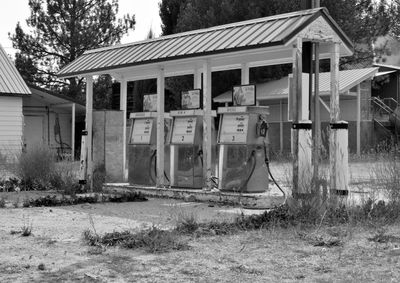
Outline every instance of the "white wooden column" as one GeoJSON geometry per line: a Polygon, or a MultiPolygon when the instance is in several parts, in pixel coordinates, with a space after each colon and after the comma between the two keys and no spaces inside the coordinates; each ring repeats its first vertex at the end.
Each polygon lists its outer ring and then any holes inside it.
{"type": "Polygon", "coordinates": [[[331,59],[331,88],[330,111],[330,123],[331,125],[329,141],[330,140],[329,148],[330,160],[330,191],[335,194],[344,192],[348,190],[348,180],[349,176],[348,169],[348,126],[347,122],[339,121],[339,116],[340,112],[339,105],[339,67],[340,47],[340,43],[334,43],[332,48],[331,59]]]}
{"type": "Polygon", "coordinates": [[[158,71],[157,78],[157,151],[156,155],[157,159],[157,187],[164,187],[164,122],[165,124],[164,117],[164,113],[165,91],[165,79],[164,68],[160,67],[158,71]]]}
{"type": "Polygon", "coordinates": [[[340,50],[340,46],[338,43],[334,43],[333,46],[331,56],[330,64],[331,86],[330,109],[330,122],[333,123],[337,122],[339,119],[340,110],[339,107],[339,60],[340,58],[339,54],[340,50]]]}
{"type": "Polygon", "coordinates": [[[283,150],[283,124],[284,120],[283,101],[284,100],[280,99],[280,104],[279,102],[280,108],[280,120],[279,124],[280,132],[280,151],[282,154],[283,150]]]}
{"type": "Polygon", "coordinates": [[[75,159],[75,132],[76,114],[76,104],[74,103],[72,103],[71,114],[71,161],[74,161],[75,159]]]}
{"type": "Polygon", "coordinates": [[[89,75],[86,79],[86,124],[87,138],[86,142],[87,158],[87,180],[89,185],[92,190],[93,186],[93,168],[92,151],[93,123],[93,77],[89,75]]]}
{"type": "Polygon", "coordinates": [[[249,64],[247,63],[243,63],[241,66],[241,84],[244,85],[249,84],[249,75],[250,77],[249,68],[249,64]]]}
{"type": "MultiPolygon", "coordinates": [[[[294,124],[298,123],[301,116],[301,106],[302,84],[302,41],[299,37],[293,47],[292,60],[293,58],[292,68],[293,78],[291,87],[292,89],[292,96],[293,104],[292,102],[293,112],[293,122],[294,124]]],[[[298,162],[299,142],[299,134],[298,130],[292,128],[292,143],[293,151],[293,171],[292,175],[293,179],[293,186],[292,193],[295,198],[299,191],[299,166],[298,162]]]]}
{"type": "Polygon", "coordinates": [[[200,69],[198,68],[197,67],[194,71],[194,82],[193,87],[196,89],[201,89],[202,87],[202,73],[200,69]]]}
{"type": "Polygon", "coordinates": [[[123,113],[123,137],[122,135],[123,141],[123,146],[122,167],[122,172],[123,180],[126,181],[128,176],[127,163],[127,143],[126,141],[127,137],[127,133],[126,129],[127,125],[127,83],[126,79],[122,78],[120,82],[121,85],[120,90],[120,109],[123,113]]]}
{"type": "Polygon", "coordinates": [[[204,112],[203,123],[203,166],[205,169],[205,189],[212,189],[212,184],[211,180],[212,174],[212,120],[211,116],[212,112],[212,92],[211,94],[212,87],[211,68],[209,60],[205,60],[203,64],[203,108],[204,112]]]}
{"type": "Polygon", "coordinates": [[[357,138],[356,136],[357,146],[356,144],[357,155],[360,156],[361,150],[361,109],[361,88],[359,83],[357,86],[357,109],[356,132],[357,138]]]}
{"type": "MultiPolygon", "coordinates": [[[[314,180],[319,180],[319,164],[321,144],[321,118],[320,105],[319,84],[320,54],[320,47],[318,42],[314,44],[314,49],[315,63],[314,68],[315,72],[314,81],[314,123],[313,142],[314,140],[313,147],[313,174],[314,180]]],[[[320,4],[315,4],[318,5],[320,4]]]]}

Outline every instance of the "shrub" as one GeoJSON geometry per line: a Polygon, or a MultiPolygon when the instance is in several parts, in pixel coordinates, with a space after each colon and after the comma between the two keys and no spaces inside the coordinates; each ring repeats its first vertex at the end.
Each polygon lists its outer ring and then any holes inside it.
{"type": "Polygon", "coordinates": [[[23,186],[29,189],[43,190],[50,186],[50,181],[55,169],[55,156],[53,151],[49,148],[45,146],[39,146],[37,145],[28,150],[21,153],[17,160],[15,168],[15,173],[22,181],[23,186]]]}
{"type": "Polygon", "coordinates": [[[25,217],[24,215],[23,220],[23,226],[21,228],[21,236],[22,236],[26,237],[32,235],[33,223],[34,222],[30,221],[29,217],[25,217]]]}
{"type": "Polygon", "coordinates": [[[81,192],[81,186],[79,185],[76,166],[73,162],[62,162],[56,164],[56,168],[50,177],[50,182],[53,187],[58,190],[63,191],[63,193],[70,195],[74,195],[81,192]]]}
{"type": "Polygon", "coordinates": [[[394,201],[400,201],[400,149],[396,146],[391,149],[391,150],[389,155],[382,158],[376,164],[373,169],[373,174],[375,178],[378,188],[383,188],[386,193],[389,200],[394,201]]]}

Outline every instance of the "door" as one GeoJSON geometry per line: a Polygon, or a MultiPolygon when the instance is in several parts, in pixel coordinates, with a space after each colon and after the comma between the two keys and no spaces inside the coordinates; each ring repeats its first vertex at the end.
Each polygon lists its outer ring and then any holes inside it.
{"type": "Polygon", "coordinates": [[[29,150],[31,148],[32,148],[36,145],[43,145],[44,141],[44,133],[43,129],[44,117],[42,116],[26,116],[25,114],[24,119],[24,144],[25,148],[29,150]]]}

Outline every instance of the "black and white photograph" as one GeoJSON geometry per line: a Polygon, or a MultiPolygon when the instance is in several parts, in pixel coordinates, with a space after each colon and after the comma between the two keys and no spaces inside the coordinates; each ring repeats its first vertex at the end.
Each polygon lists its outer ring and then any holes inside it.
{"type": "Polygon", "coordinates": [[[3,0],[0,12],[0,283],[11,282],[211,282],[400,282],[400,0],[3,0]]]}

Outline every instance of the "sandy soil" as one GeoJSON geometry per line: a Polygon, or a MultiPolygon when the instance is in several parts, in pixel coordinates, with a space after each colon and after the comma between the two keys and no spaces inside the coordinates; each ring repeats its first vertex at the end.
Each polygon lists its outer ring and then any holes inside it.
{"type": "MultiPolygon", "coordinates": [[[[245,232],[237,235],[208,237],[189,240],[190,250],[162,254],[148,254],[143,251],[125,250],[117,248],[109,248],[100,251],[87,246],[81,240],[82,231],[91,227],[89,214],[98,233],[120,229],[138,229],[145,226],[152,225],[151,216],[144,217],[132,212],[139,203],[115,207],[101,204],[58,208],[4,209],[0,213],[0,282],[193,282],[372,282],[398,282],[400,278],[400,249],[397,241],[382,244],[371,242],[367,239],[377,233],[377,229],[366,229],[358,227],[345,226],[328,229],[324,228],[317,231],[305,231],[297,229],[276,229],[245,232]],[[338,235],[345,245],[331,248],[313,246],[303,235],[323,234],[330,235],[338,235]],[[26,223],[31,221],[33,225],[33,235],[26,237],[10,234],[10,230],[16,230],[26,223]],[[38,270],[39,263],[44,265],[44,270],[38,270]]],[[[400,226],[385,227],[387,235],[400,235],[400,226]]],[[[210,208],[202,217],[217,215],[220,208],[210,208]]],[[[168,221],[167,210],[160,208],[159,220],[164,219],[168,221]]],[[[180,203],[181,207],[190,206],[180,203]]],[[[153,204],[161,207],[157,202],[153,204]]],[[[149,206],[154,205],[148,201],[149,206]]]]}
{"type": "MultiPolygon", "coordinates": [[[[361,281],[399,282],[400,278],[400,270],[398,266],[400,259],[400,242],[380,244],[371,242],[367,239],[377,232],[377,228],[368,230],[358,227],[339,227],[339,234],[344,243],[343,247],[315,247],[300,235],[316,233],[316,231],[301,231],[297,229],[277,229],[248,232],[230,236],[207,237],[198,239],[189,239],[190,249],[186,251],[172,252],[164,254],[147,254],[143,251],[126,250],[115,248],[100,250],[84,245],[80,234],[86,229],[95,229],[100,234],[116,230],[132,229],[136,230],[155,224],[170,228],[178,217],[192,213],[198,219],[202,221],[212,218],[231,219],[235,212],[241,211],[230,207],[209,207],[205,204],[186,203],[173,200],[161,200],[157,199],[142,203],[98,204],[91,205],[87,204],[57,208],[36,208],[0,209],[0,282],[201,282],[302,282],[361,281]],[[31,237],[24,237],[10,232],[30,223],[33,228],[31,237]],[[37,268],[43,263],[44,271],[37,268]]],[[[390,235],[400,235],[400,226],[384,227],[390,235]]]]}
{"type": "MultiPolygon", "coordinates": [[[[297,229],[276,229],[247,232],[236,235],[208,237],[188,240],[191,248],[187,251],[171,252],[164,254],[149,254],[139,250],[125,250],[117,248],[98,249],[86,246],[82,240],[82,232],[87,229],[94,229],[100,234],[111,231],[128,229],[137,230],[156,225],[166,228],[172,227],[178,218],[193,214],[198,221],[206,221],[210,219],[231,220],[237,213],[250,212],[227,206],[221,207],[197,203],[187,203],[177,200],[153,199],[147,202],[89,204],[52,208],[34,208],[0,209],[0,282],[198,282],[376,282],[400,282],[400,240],[384,243],[371,242],[367,239],[376,234],[379,228],[384,228],[386,234],[400,237],[400,225],[369,228],[343,226],[337,228],[344,245],[330,248],[313,246],[303,234],[339,234],[323,227],[320,231],[304,231],[297,229]],[[32,224],[32,235],[28,237],[10,233],[32,224]],[[42,270],[38,268],[41,263],[42,270]]],[[[363,162],[350,164],[352,182],[369,182],[374,163],[363,162]]],[[[271,168],[280,181],[286,180],[290,164],[271,164],[271,168]]],[[[26,192],[21,194],[11,193],[12,199],[29,197],[26,192]]]]}

